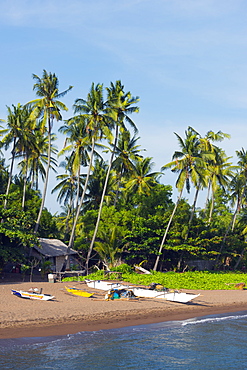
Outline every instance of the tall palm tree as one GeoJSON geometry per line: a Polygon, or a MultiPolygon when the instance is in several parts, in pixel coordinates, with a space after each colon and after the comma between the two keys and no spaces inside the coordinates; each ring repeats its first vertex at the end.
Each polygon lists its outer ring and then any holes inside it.
{"type": "Polygon", "coordinates": [[[139,111],[139,107],[132,105],[139,102],[139,97],[132,97],[130,92],[124,93],[124,87],[120,80],[116,80],[115,86],[111,81],[111,87],[106,89],[108,94],[107,99],[107,106],[106,110],[109,124],[114,128],[115,126],[115,136],[114,140],[113,149],[110,157],[108,170],[103,190],[101,201],[99,208],[98,215],[93,236],[90,245],[87,256],[86,263],[86,270],[88,273],[88,268],[90,257],[92,252],[98,229],[106,190],[107,184],[109,178],[113,160],[115,155],[115,149],[117,144],[119,129],[126,130],[125,123],[129,123],[136,133],[137,129],[134,123],[128,115],[139,111]]]}
{"type": "Polygon", "coordinates": [[[12,156],[11,161],[8,181],[7,185],[6,194],[5,192],[6,198],[4,204],[5,209],[7,205],[7,196],[8,196],[13,174],[14,163],[17,151],[20,152],[23,147],[29,138],[27,136],[32,135],[32,131],[34,127],[33,121],[30,118],[30,109],[21,105],[19,102],[17,105],[18,106],[12,105],[12,109],[9,107],[7,107],[8,112],[7,121],[7,132],[6,136],[2,139],[2,146],[7,150],[12,142],[12,147],[11,152],[12,156]]]}
{"type": "Polygon", "coordinates": [[[105,103],[103,97],[103,85],[99,84],[95,85],[93,82],[92,84],[86,100],[80,98],[75,100],[74,109],[75,114],[79,113],[77,119],[85,122],[86,126],[85,125],[87,136],[89,137],[90,141],[91,150],[87,173],[85,181],[84,187],[77,210],[72,228],[67,252],[64,263],[61,270],[64,270],[67,264],[69,253],[69,251],[73,244],[76,227],[80,213],[84,200],[85,194],[87,189],[89,178],[92,167],[93,159],[95,151],[95,146],[98,141],[102,140],[102,138],[109,136],[110,132],[108,125],[108,120],[105,109],[105,103]]]}
{"type": "Polygon", "coordinates": [[[33,88],[36,92],[36,94],[39,98],[31,101],[27,104],[33,108],[33,118],[37,118],[42,117],[42,124],[43,132],[47,134],[48,138],[48,157],[45,180],[44,187],[41,204],[39,212],[35,226],[34,232],[37,233],[39,227],[41,215],[43,210],[45,201],[48,183],[49,175],[50,164],[51,154],[51,136],[54,118],[58,121],[62,120],[61,110],[67,111],[68,109],[65,104],[58,100],[66,95],[72,88],[72,85],[66,90],[60,93],[58,89],[59,83],[57,76],[53,73],[49,73],[45,70],[43,70],[43,74],[41,78],[37,75],[33,73],[33,78],[35,81],[33,88]]]}
{"type": "Polygon", "coordinates": [[[202,157],[202,154],[200,148],[200,139],[199,135],[192,127],[188,127],[188,130],[185,131],[185,139],[184,139],[176,133],[175,134],[177,137],[181,150],[174,153],[172,157],[173,161],[163,166],[162,170],[169,168],[171,168],[172,172],[178,173],[178,177],[176,183],[176,188],[178,189],[179,193],[177,200],[175,204],[160,245],[159,251],[154,265],[154,271],[158,270],[157,269],[161,253],[165,242],[174,216],[179,203],[181,199],[184,187],[186,187],[188,193],[190,192],[191,186],[191,182],[195,184],[199,184],[201,180],[201,169],[205,167],[205,161],[202,157]]]}

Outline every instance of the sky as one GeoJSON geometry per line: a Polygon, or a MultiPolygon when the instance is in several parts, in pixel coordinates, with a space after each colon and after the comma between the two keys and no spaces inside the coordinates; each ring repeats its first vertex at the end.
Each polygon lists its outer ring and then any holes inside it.
{"type": "MultiPolygon", "coordinates": [[[[6,119],[7,111],[6,106],[23,104],[35,98],[33,73],[41,77],[44,69],[57,75],[61,92],[73,84],[73,89],[62,99],[69,109],[63,116],[65,120],[73,115],[73,104],[76,98],[86,98],[92,83],[103,83],[105,88],[118,79],[125,86],[125,90],[140,98],[139,107],[141,112],[131,116],[138,127],[141,147],[146,149],[145,156],[152,157],[155,164],[154,170],[159,171],[162,166],[170,161],[174,151],[180,149],[174,132],[183,137],[186,129],[191,126],[203,136],[211,129],[216,132],[220,130],[231,135],[231,139],[218,144],[236,162],[235,150],[246,149],[247,125],[247,0],[68,0],[0,0],[0,85],[0,118],[6,119]]],[[[54,174],[50,181],[47,199],[45,206],[53,213],[61,210],[54,195],[49,195],[56,182],[54,174]]],[[[175,185],[176,176],[167,170],[160,181],[165,184],[175,185]]],[[[59,133],[57,142],[58,150],[62,148],[64,138],[59,133]]],[[[58,122],[53,125],[55,134],[62,122],[58,122]]],[[[6,157],[6,164],[10,163],[6,157]]]]}

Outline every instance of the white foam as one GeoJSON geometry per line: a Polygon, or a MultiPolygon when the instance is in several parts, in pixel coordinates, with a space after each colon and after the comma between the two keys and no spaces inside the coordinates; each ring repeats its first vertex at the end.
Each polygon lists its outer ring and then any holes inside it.
{"type": "Polygon", "coordinates": [[[231,315],[219,317],[210,317],[199,319],[189,319],[182,323],[182,326],[200,324],[202,324],[210,322],[217,322],[227,320],[235,320],[241,318],[246,318],[247,316],[247,314],[239,314],[241,315],[235,314],[237,315],[231,315]]]}

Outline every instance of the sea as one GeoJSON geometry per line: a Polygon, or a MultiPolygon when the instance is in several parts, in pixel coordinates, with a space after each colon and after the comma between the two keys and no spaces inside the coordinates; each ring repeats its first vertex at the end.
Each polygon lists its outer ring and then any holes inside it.
{"type": "Polygon", "coordinates": [[[9,339],[0,339],[0,369],[37,370],[51,369],[56,370],[82,370],[151,369],[156,370],[161,369],[212,370],[247,369],[247,310],[231,314],[213,315],[181,321],[175,321],[146,325],[134,326],[118,329],[103,330],[91,332],[81,332],[71,335],[52,337],[42,337],[9,339]]]}

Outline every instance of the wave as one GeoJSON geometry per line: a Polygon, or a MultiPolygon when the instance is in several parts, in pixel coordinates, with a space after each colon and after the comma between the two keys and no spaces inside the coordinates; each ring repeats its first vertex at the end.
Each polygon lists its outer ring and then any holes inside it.
{"type": "Polygon", "coordinates": [[[189,319],[182,322],[182,326],[190,325],[194,325],[207,323],[218,322],[226,320],[231,320],[242,319],[247,318],[247,311],[240,311],[242,312],[237,312],[234,314],[229,314],[215,315],[205,316],[207,317],[189,319]]]}

